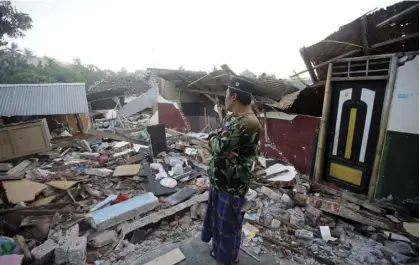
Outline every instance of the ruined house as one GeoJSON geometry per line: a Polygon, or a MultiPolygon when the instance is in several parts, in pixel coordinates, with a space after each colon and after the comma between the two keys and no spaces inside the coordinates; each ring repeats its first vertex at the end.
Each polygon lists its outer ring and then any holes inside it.
{"type": "Polygon", "coordinates": [[[318,140],[314,176],[315,180],[332,182],[346,189],[378,198],[386,197],[391,195],[400,203],[412,199],[418,198],[418,177],[419,141],[418,134],[419,66],[418,59],[419,37],[419,4],[415,1],[404,1],[383,9],[373,11],[345,25],[322,41],[311,46],[301,49],[302,57],[307,67],[309,73],[315,85],[323,87],[322,92],[324,96],[322,118],[318,140]]]}
{"type": "Polygon", "coordinates": [[[51,137],[58,136],[65,132],[72,135],[81,134],[90,127],[90,123],[88,106],[86,98],[85,83],[58,83],[54,84],[0,84],[0,114],[3,124],[0,124],[0,161],[44,151],[49,150],[51,137]]]}
{"type": "Polygon", "coordinates": [[[86,96],[85,83],[55,83],[53,84],[0,84],[0,116],[2,116],[3,124],[7,124],[44,118],[47,119],[49,129],[52,130],[57,127],[57,122],[68,125],[74,133],[81,132],[81,128],[90,128],[89,111],[86,96]]]}
{"type": "MultiPolygon", "coordinates": [[[[284,80],[262,78],[254,80],[258,88],[258,94],[254,95],[256,100],[256,105],[260,110],[259,115],[263,132],[260,139],[260,152],[269,157],[278,159],[293,164],[302,174],[309,174],[313,163],[313,148],[319,124],[322,107],[322,95],[313,86],[301,90],[284,80]],[[309,100],[315,101],[312,107],[307,105],[309,100]],[[294,113],[288,114],[292,109],[294,113]]],[[[231,75],[235,74],[224,64],[221,70],[217,70],[210,73],[162,69],[149,69],[149,78],[159,85],[159,93],[161,98],[158,104],[158,115],[160,123],[164,123],[166,127],[186,132],[199,132],[217,128],[219,124],[223,110],[225,92],[231,75]]]]}

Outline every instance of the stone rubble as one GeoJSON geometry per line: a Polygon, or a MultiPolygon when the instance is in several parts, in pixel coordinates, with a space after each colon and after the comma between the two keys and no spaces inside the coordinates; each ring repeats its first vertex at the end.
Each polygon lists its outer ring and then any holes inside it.
{"type": "MultiPolygon", "coordinates": [[[[200,232],[207,207],[206,199],[193,200],[205,195],[210,183],[206,173],[209,157],[204,155],[203,141],[184,134],[167,136],[167,142],[175,151],[155,155],[153,163],[149,163],[148,146],[121,141],[120,135],[106,134],[120,140],[104,139],[79,141],[65,148],[58,147],[49,153],[29,161],[35,165],[28,169],[28,176],[34,181],[43,183],[52,180],[66,180],[78,181],[75,185],[65,190],[48,187],[37,196],[36,201],[51,197],[51,201],[34,209],[45,212],[42,220],[29,226],[20,227],[30,249],[34,264],[80,264],[97,261],[101,264],[124,265],[157,248],[189,239],[200,232]],[[140,169],[136,175],[113,177],[115,167],[126,164],[135,156],[140,169]],[[193,196],[173,205],[164,199],[185,187],[193,187],[197,190],[193,196]],[[154,203],[130,205],[131,201],[146,194],[150,191],[154,203]],[[148,176],[142,165],[150,164],[152,176],[148,176]]],[[[418,243],[413,241],[401,227],[397,214],[387,216],[371,212],[353,198],[349,201],[344,199],[354,195],[339,196],[337,191],[331,192],[319,191],[319,185],[298,174],[292,182],[283,183],[266,181],[265,167],[258,165],[255,169],[255,178],[246,196],[247,202],[242,210],[246,212],[245,221],[259,230],[253,238],[242,236],[242,247],[256,257],[266,254],[274,255],[278,264],[379,264],[396,264],[394,262],[406,262],[418,259],[418,243]],[[327,241],[322,239],[319,226],[328,226],[334,239],[327,241]],[[354,212],[375,220],[367,224],[354,217],[354,212]],[[393,220],[391,234],[382,228],[388,224],[382,217],[393,220]]],[[[12,237],[17,233],[21,220],[17,222],[6,216],[4,227],[11,227],[8,236],[12,237]]],[[[16,211],[30,211],[36,202],[22,202],[7,207],[16,211]]],[[[10,170],[12,165],[0,164],[4,168],[10,170]]],[[[368,208],[378,207],[373,204],[368,208]]]]}

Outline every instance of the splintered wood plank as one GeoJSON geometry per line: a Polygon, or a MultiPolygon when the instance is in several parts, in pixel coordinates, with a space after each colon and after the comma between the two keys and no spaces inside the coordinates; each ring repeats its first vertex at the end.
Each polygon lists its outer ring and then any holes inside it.
{"type": "Polygon", "coordinates": [[[16,235],[15,238],[15,240],[20,247],[23,253],[25,258],[30,259],[31,259],[31,254],[23,236],[19,235],[16,235]]]}
{"type": "Polygon", "coordinates": [[[46,205],[52,202],[57,196],[53,195],[51,196],[50,196],[40,199],[36,200],[33,204],[33,206],[39,206],[46,205]]]}
{"type": "Polygon", "coordinates": [[[46,183],[44,183],[55,188],[63,190],[67,190],[68,189],[77,183],[79,182],[75,181],[70,181],[64,180],[61,180],[57,181],[50,181],[46,183]]]}
{"type": "Polygon", "coordinates": [[[186,258],[179,248],[177,248],[143,265],[173,265],[178,263],[182,261],[186,258]]]}
{"type": "Polygon", "coordinates": [[[124,165],[116,167],[116,168],[113,174],[113,177],[132,176],[138,175],[140,170],[140,165],[138,164],[134,164],[136,165],[124,165]]]}
{"type": "Polygon", "coordinates": [[[24,160],[19,164],[11,169],[7,172],[7,175],[17,175],[21,172],[32,163],[31,162],[30,160],[24,160]]]}
{"type": "Polygon", "coordinates": [[[9,202],[15,204],[21,202],[26,202],[35,200],[35,196],[43,190],[48,187],[47,185],[23,179],[24,180],[18,180],[2,181],[3,188],[4,188],[9,202]]]}

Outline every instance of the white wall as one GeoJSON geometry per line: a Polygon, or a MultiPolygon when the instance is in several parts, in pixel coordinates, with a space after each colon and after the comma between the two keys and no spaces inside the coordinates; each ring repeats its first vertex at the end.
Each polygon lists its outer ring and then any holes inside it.
{"type": "MultiPolygon", "coordinates": [[[[408,133],[419,134],[419,55],[411,61],[407,61],[403,66],[398,67],[395,88],[391,105],[390,115],[388,123],[388,130],[408,133]]],[[[400,60],[404,61],[407,58],[405,57],[400,60]]]]}

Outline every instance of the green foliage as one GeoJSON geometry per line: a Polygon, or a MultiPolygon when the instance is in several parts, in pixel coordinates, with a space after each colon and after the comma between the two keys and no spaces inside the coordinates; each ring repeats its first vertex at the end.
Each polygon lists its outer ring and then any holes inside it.
{"type": "Polygon", "coordinates": [[[94,65],[83,65],[82,61],[78,58],[74,58],[72,64],[65,64],[58,61],[53,58],[45,57],[36,57],[34,53],[28,49],[21,50],[16,43],[7,44],[4,40],[5,36],[13,39],[23,37],[25,32],[32,28],[32,20],[29,15],[18,11],[12,5],[10,1],[4,1],[0,0],[0,83],[7,83],[11,84],[22,83],[52,83],[56,82],[63,83],[67,83],[84,82],[87,88],[94,83],[107,77],[128,76],[141,76],[141,70],[130,74],[124,67],[117,73],[110,70],[102,70],[94,65]]]}
{"type": "Polygon", "coordinates": [[[8,43],[4,41],[4,37],[14,38],[23,37],[26,30],[33,28],[32,27],[32,20],[28,14],[17,11],[15,7],[12,6],[11,1],[0,1],[0,46],[7,44],[8,43]]]}

